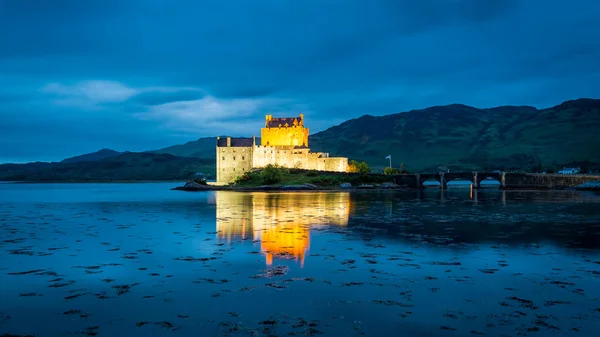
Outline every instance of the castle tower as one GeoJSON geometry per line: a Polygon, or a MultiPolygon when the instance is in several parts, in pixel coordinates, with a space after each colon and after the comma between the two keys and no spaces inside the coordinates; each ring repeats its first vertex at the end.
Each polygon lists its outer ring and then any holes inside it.
{"type": "Polygon", "coordinates": [[[297,117],[281,117],[275,118],[271,115],[266,115],[265,120],[265,127],[261,129],[261,146],[301,146],[308,147],[308,141],[309,129],[304,127],[304,115],[301,114],[297,117]]]}

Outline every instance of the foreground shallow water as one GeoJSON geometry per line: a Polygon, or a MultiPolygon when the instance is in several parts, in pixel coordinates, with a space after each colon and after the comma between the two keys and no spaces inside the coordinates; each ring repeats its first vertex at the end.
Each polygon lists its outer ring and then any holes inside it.
{"type": "Polygon", "coordinates": [[[598,194],[577,192],[506,192],[495,190],[471,191],[467,188],[402,192],[336,192],[262,193],[220,192],[188,193],[168,190],[176,184],[0,184],[0,334],[51,336],[522,336],[595,336],[600,329],[600,201],[598,194]]]}

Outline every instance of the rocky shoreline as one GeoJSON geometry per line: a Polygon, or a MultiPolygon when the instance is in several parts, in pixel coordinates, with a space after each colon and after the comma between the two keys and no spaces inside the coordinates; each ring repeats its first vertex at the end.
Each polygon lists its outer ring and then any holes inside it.
{"type": "Polygon", "coordinates": [[[250,186],[230,186],[226,185],[222,186],[208,185],[201,184],[191,181],[182,186],[176,187],[171,190],[175,190],[195,192],[200,191],[242,191],[246,192],[259,191],[327,191],[350,190],[366,190],[383,189],[387,190],[394,189],[403,189],[398,185],[393,183],[371,184],[363,184],[356,186],[346,182],[336,186],[319,186],[311,184],[293,185],[284,185],[280,186],[274,185],[250,186]]]}

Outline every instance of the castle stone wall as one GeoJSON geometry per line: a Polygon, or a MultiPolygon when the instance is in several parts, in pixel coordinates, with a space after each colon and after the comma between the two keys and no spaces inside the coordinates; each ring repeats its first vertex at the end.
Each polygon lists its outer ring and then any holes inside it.
{"type": "Polygon", "coordinates": [[[258,146],[254,148],[253,163],[253,167],[258,168],[264,167],[269,164],[277,164],[277,165],[289,168],[306,168],[308,160],[308,158],[315,155],[309,152],[309,149],[296,149],[291,146],[280,146],[276,147],[266,146],[258,146]]]}
{"type": "Polygon", "coordinates": [[[229,183],[234,181],[236,177],[241,176],[252,169],[252,165],[253,147],[217,147],[217,182],[229,183]]]}
{"type": "Polygon", "coordinates": [[[348,160],[347,158],[337,157],[329,157],[324,159],[324,168],[321,170],[326,171],[347,172],[348,170],[348,160]]]}

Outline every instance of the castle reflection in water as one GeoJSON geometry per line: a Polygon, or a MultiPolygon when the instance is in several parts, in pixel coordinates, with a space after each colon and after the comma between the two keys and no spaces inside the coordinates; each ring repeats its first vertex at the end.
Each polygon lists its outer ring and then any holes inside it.
{"type": "Polygon", "coordinates": [[[241,193],[220,191],[215,193],[216,215],[216,228],[219,241],[230,243],[238,241],[251,240],[255,243],[260,243],[261,252],[265,257],[267,265],[271,265],[274,258],[292,258],[298,260],[302,267],[310,246],[310,231],[313,226],[332,225],[347,226],[350,210],[350,194],[321,192],[317,193],[260,193],[241,193]]]}

